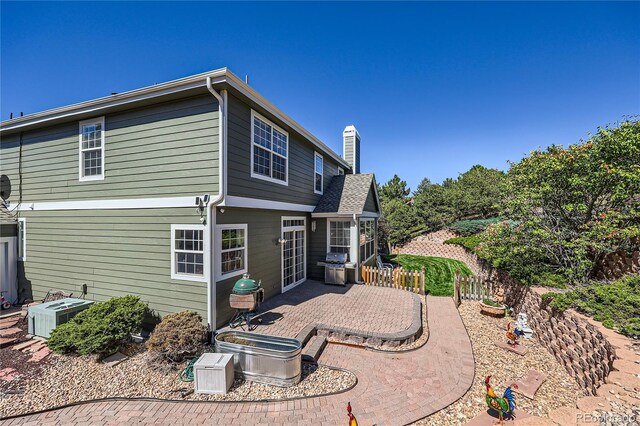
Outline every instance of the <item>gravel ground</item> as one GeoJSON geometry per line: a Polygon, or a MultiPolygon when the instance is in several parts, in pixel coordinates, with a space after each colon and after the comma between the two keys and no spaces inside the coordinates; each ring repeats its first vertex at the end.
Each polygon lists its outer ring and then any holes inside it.
{"type": "Polygon", "coordinates": [[[543,372],[548,376],[538,390],[533,401],[516,393],[516,407],[537,416],[547,417],[549,412],[557,408],[568,405],[574,407],[577,399],[584,395],[575,381],[545,348],[533,339],[521,342],[529,349],[527,353],[523,356],[497,348],[495,342],[506,341],[505,330],[508,322],[516,323],[513,318],[492,318],[481,314],[479,302],[463,302],[459,310],[470,337],[474,353],[476,370],[472,388],[459,401],[427,418],[416,423],[418,425],[462,425],[487,409],[485,401],[486,389],[483,382],[487,375],[492,375],[491,384],[495,391],[500,394],[514,381],[524,378],[531,368],[543,372]]]}
{"type": "Polygon", "coordinates": [[[18,374],[10,383],[0,379],[0,395],[13,392],[19,391],[25,387],[29,380],[39,376],[49,363],[49,357],[45,358],[39,362],[27,362],[32,357],[33,353],[25,353],[11,349],[11,347],[26,341],[27,327],[26,321],[19,320],[15,325],[8,326],[7,328],[16,327],[21,329],[20,333],[10,336],[18,339],[14,345],[0,349],[0,369],[9,368],[17,370],[18,374]]]}
{"type": "Polygon", "coordinates": [[[320,395],[348,389],[355,384],[356,378],[352,373],[306,363],[302,364],[302,379],[299,384],[288,388],[282,388],[236,379],[228,395],[197,395],[192,393],[183,399],[177,389],[193,390],[193,384],[180,381],[178,377],[179,370],[174,370],[164,374],[157,369],[150,366],[147,352],[137,352],[125,361],[113,367],[107,366],[88,357],[50,355],[49,364],[40,377],[29,380],[23,395],[0,395],[0,417],[21,414],[79,401],[109,397],[147,397],[182,400],[225,401],[280,399],[320,395]]]}

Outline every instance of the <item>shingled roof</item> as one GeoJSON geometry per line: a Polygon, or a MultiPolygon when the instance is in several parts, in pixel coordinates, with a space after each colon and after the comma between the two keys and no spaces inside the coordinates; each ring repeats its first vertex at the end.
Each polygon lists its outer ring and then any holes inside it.
{"type": "Polygon", "coordinates": [[[359,214],[363,213],[366,201],[369,193],[372,189],[372,184],[374,184],[374,174],[348,174],[334,176],[323,196],[317,205],[313,213],[359,214]]]}

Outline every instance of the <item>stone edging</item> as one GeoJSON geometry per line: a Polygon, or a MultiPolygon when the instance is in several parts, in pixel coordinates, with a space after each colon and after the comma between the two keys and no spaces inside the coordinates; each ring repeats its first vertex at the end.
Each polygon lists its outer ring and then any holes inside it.
{"type": "Polygon", "coordinates": [[[358,383],[357,375],[350,370],[342,368],[330,366],[323,364],[316,364],[329,369],[350,373],[355,379],[354,383],[348,387],[344,389],[336,391],[314,395],[301,396],[277,399],[243,400],[196,400],[174,399],[151,397],[118,397],[120,396],[100,398],[78,401],[21,414],[0,417],[0,421],[5,421],[17,418],[25,417],[64,409],[70,407],[103,402],[132,401],[160,402],[167,403],[205,404],[235,404],[258,403],[265,403],[286,402],[314,398],[325,397],[342,394],[352,390],[358,383]]]}
{"type": "Polygon", "coordinates": [[[304,346],[313,335],[324,337],[355,344],[377,346],[396,347],[405,344],[412,343],[422,331],[422,302],[419,295],[411,293],[413,300],[413,307],[412,322],[409,328],[398,332],[390,333],[366,332],[354,329],[329,325],[320,323],[310,323],[301,330],[296,337],[304,346]]]}

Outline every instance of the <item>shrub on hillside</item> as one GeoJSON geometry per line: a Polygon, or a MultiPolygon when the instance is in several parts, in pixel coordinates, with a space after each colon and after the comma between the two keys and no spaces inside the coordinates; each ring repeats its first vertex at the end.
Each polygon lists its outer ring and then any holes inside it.
{"type": "Polygon", "coordinates": [[[458,233],[462,236],[469,236],[477,234],[483,231],[490,225],[503,221],[502,217],[492,217],[494,218],[480,219],[476,219],[460,220],[453,223],[449,226],[450,229],[458,233]]]}
{"type": "Polygon", "coordinates": [[[444,241],[445,244],[449,244],[458,245],[462,246],[468,250],[472,251],[482,243],[482,234],[475,234],[477,235],[455,237],[444,241]]]}
{"type": "Polygon", "coordinates": [[[207,328],[203,325],[201,316],[194,312],[190,311],[182,311],[177,313],[166,315],[153,331],[147,343],[147,347],[152,356],[152,361],[156,361],[174,363],[180,362],[187,357],[192,356],[199,350],[206,339],[207,328]]]}
{"type": "Polygon", "coordinates": [[[631,336],[636,336],[640,334],[640,276],[635,275],[625,277],[611,283],[593,283],[589,286],[561,294],[549,293],[542,296],[546,299],[551,299],[550,305],[554,308],[562,311],[569,308],[573,308],[592,317],[607,327],[617,329],[623,334],[631,336]]]}
{"type": "Polygon", "coordinates": [[[95,354],[100,355],[109,355],[117,351],[121,342],[133,332],[139,331],[143,320],[148,311],[146,304],[140,301],[138,297],[129,295],[121,297],[113,298],[103,302],[95,303],[87,309],[79,313],[70,321],[55,328],[52,332],[48,342],[48,347],[56,353],[69,353],[74,352],[83,355],[95,354]]]}

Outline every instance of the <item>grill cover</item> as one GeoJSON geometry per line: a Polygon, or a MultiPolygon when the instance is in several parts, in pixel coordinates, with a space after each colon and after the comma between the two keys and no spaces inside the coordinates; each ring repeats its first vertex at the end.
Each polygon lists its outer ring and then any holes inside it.
{"type": "Polygon", "coordinates": [[[343,264],[347,262],[347,258],[348,254],[346,253],[331,252],[327,253],[325,261],[328,263],[339,264],[343,264]]]}
{"type": "Polygon", "coordinates": [[[255,281],[256,280],[250,279],[250,274],[244,274],[242,278],[237,281],[234,285],[232,292],[236,294],[243,295],[249,294],[255,292],[260,288],[260,284],[255,281]]]}

